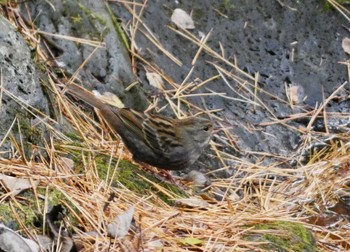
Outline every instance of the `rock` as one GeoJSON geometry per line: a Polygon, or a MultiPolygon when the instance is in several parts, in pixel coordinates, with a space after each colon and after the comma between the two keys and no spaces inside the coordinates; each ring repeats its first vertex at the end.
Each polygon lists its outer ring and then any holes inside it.
{"type": "MultiPolygon", "coordinates": [[[[46,1],[31,1],[27,3],[29,8],[31,17],[36,20],[35,23],[40,30],[49,33],[76,38],[81,38],[87,41],[101,42],[101,47],[96,50],[83,68],[79,72],[78,78],[83,86],[90,90],[95,89],[102,93],[108,91],[118,96],[126,106],[143,111],[146,107],[146,99],[138,84],[128,91],[124,89],[137,80],[132,73],[130,59],[128,52],[116,29],[104,1],[66,1],[54,0],[49,3],[46,1]]],[[[96,47],[88,44],[86,41],[82,43],[59,37],[46,35],[62,50],[52,49],[58,55],[56,61],[69,73],[73,75],[88,57],[89,57],[96,47]]],[[[23,8],[22,15],[27,17],[27,9],[23,8]]]]}
{"type": "MultiPolygon", "coordinates": [[[[31,125],[35,118],[26,108],[30,109],[29,106],[33,107],[47,115],[48,113],[48,102],[42,91],[33,60],[32,61],[30,50],[23,38],[7,20],[0,16],[0,54],[1,76],[1,84],[2,88],[0,92],[1,101],[0,110],[0,143],[3,143],[0,147],[2,157],[9,157],[10,153],[8,151],[11,146],[8,138],[4,139],[9,129],[18,142],[22,141],[23,144],[32,143],[36,144],[40,141],[40,137],[31,125]],[[20,126],[21,136],[21,141],[20,138],[18,125],[20,126]],[[14,122],[15,119],[20,123],[14,122]],[[13,126],[11,130],[12,123],[13,126]]],[[[30,148],[25,148],[26,151],[30,152],[30,148]]]]}
{"type": "MultiPolygon", "coordinates": [[[[265,106],[255,106],[250,103],[237,101],[217,96],[196,96],[188,99],[198,107],[210,109],[223,109],[217,116],[225,119],[224,125],[232,127],[231,131],[237,140],[237,145],[244,156],[250,152],[270,153],[279,156],[294,156],[300,143],[300,134],[292,128],[304,127],[304,125],[295,121],[289,122],[291,128],[276,124],[260,128],[259,124],[273,120],[273,114],[278,117],[283,117],[303,111],[320,103],[348,78],[345,65],[337,63],[348,58],[341,46],[342,38],[348,35],[348,31],[342,27],[343,17],[333,10],[324,11],[324,3],[316,0],[304,1],[247,1],[239,0],[218,2],[208,1],[156,1],[146,6],[142,13],[142,19],[152,33],[156,35],[160,43],[183,64],[179,66],[161,52],[152,42],[140,33],[134,38],[140,49],[145,51],[149,62],[160,67],[163,72],[176,83],[182,83],[187,77],[187,83],[200,80],[205,81],[218,74],[217,70],[209,62],[217,65],[245,80],[240,74],[227,64],[203,50],[193,66],[192,62],[198,50],[197,45],[167,27],[171,22],[171,14],[177,7],[191,12],[196,28],[190,32],[199,39],[201,33],[207,34],[212,31],[206,45],[219,54],[224,54],[227,60],[253,76],[257,71],[260,77],[257,87],[273,96],[257,91],[257,96],[265,106]],[[275,99],[287,100],[285,86],[296,85],[301,87],[304,93],[302,102],[292,109],[289,104],[275,99]],[[191,77],[187,76],[191,71],[191,77]],[[268,112],[266,107],[272,112],[268,112]]],[[[242,95],[250,100],[256,101],[252,94],[255,90],[254,86],[249,86],[250,94],[242,86],[248,87],[247,83],[241,85],[228,77],[228,86],[221,78],[209,82],[193,93],[205,93],[211,90],[224,93],[230,98],[238,98],[242,95]]],[[[124,23],[132,22],[133,17],[123,8],[123,4],[116,3],[115,12],[122,18],[124,23]]],[[[348,111],[349,102],[339,102],[332,107],[331,111],[348,111]]],[[[251,162],[260,161],[261,156],[248,155],[251,162]]],[[[276,158],[264,159],[272,163],[276,162],[276,158]]],[[[142,77],[142,69],[140,75],[142,82],[147,83],[142,77]]]]}

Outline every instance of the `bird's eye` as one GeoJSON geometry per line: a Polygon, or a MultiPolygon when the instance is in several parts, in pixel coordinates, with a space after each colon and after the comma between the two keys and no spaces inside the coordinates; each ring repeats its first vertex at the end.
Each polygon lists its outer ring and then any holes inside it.
{"type": "Polygon", "coordinates": [[[208,131],[209,129],[208,125],[207,127],[206,125],[203,129],[204,131],[208,131]]]}

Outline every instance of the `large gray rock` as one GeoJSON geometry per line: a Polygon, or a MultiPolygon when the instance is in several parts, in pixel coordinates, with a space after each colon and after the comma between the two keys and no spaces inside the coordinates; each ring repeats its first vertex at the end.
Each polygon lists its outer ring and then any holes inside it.
{"type": "MultiPolygon", "coordinates": [[[[300,143],[300,135],[296,128],[303,127],[308,123],[308,119],[288,122],[291,127],[279,124],[263,127],[258,124],[271,121],[273,117],[266,108],[279,118],[304,111],[323,102],[324,97],[328,97],[333,91],[348,79],[346,67],[338,62],[348,58],[341,47],[341,40],[350,34],[343,27],[346,21],[338,12],[332,9],[325,11],[325,2],[316,0],[304,1],[285,0],[281,1],[237,0],[227,1],[178,1],[166,0],[149,2],[146,6],[134,7],[137,14],[142,7],[142,20],[158,39],[162,45],[184,64],[180,67],[159,51],[159,49],[139,31],[135,39],[139,48],[147,53],[148,61],[161,67],[164,72],[177,83],[181,83],[186,77],[193,66],[192,61],[198,50],[198,46],[168,28],[173,10],[179,7],[192,15],[196,28],[190,32],[199,39],[201,33],[207,34],[211,30],[211,35],[206,44],[218,53],[224,53],[227,59],[251,75],[258,72],[260,76],[257,87],[271,94],[271,97],[257,90],[257,95],[265,106],[255,106],[250,103],[235,101],[217,96],[192,97],[190,101],[203,108],[203,100],[207,109],[224,109],[217,115],[226,120],[226,125],[231,125],[242,154],[246,154],[252,160],[261,160],[265,152],[278,156],[293,156],[300,143]],[[293,111],[288,103],[275,99],[287,100],[285,87],[289,85],[298,85],[306,98],[302,104],[293,111]],[[249,154],[249,152],[261,152],[261,155],[249,154]]],[[[202,52],[188,81],[207,80],[218,74],[210,61],[242,77],[230,67],[214,57],[202,52]]],[[[208,92],[207,88],[234,98],[241,98],[239,94],[254,100],[254,96],[247,92],[235,81],[228,79],[232,89],[226,85],[222,79],[218,78],[202,87],[198,92],[208,92]]],[[[345,99],[329,103],[326,111],[349,112],[350,102],[345,99]]],[[[133,16],[123,8],[124,4],[116,2],[114,10],[124,23],[132,22],[133,16]]],[[[345,98],[350,86],[346,85],[342,94],[345,98]]],[[[328,117],[328,123],[333,119],[328,117]]],[[[334,122],[335,125],[344,122],[334,122]]],[[[254,88],[249,88],[254,92],[254,88]]]]}
{"type": "MultiPolygon", "coordinates": [[[[104,1],[68,1],[54,0],[49,2],[37,0],[28,2],[29,11],[32,18],[39,29],[49,33],[94,41],[99,41],[103,42],[104,46],[96,50],[86,64],[79,72],[78,78],[87,89],[96,89],[101,92],[108,91],[113,93],[123,100],[126,106],[134,108],[138,110],[144,110],[146,106],[146,99],[142,91],[138,85],[125,92],[125,88],[136,81],[136,76],[134,76],[131,70],[130,58],[126,49],[117,32],[104,1]]],[[[58,46],[50,48],[56,56],[56,60],[69,74],[73,75],[96,48],[85,43],[79,43],[66,39],[53,36],[46,36],[58,46]],[[63,50],[57,50],[58,47],[63,50]]],[[[27,9],[23,9],[22,15],[27,17],[27,9]]]]}
{"type": "MultiPolygon", "coordinates": [[[[10,130],[12,134],[18,142],[20,141],[25,145],[29,143],[38,143],[41,137],[38,131],[34,130],[31,125],[35,118],[32,113],[29,113],[27,109],[32,110],[30,106],[48,115],[48,104],[47,100],[43,94],[39,80],[36,73],[35,65],[31,57],[30,49],[23,38],[9,22],[0,15],[0,45],[1,87],[0,94],[1,99],[0,112],[0,144],[1,156],[9,157],[10,152],[7,152],[11,146],[9,138],[4,139],[5,135],[10,130]],[[17,120],[11,130],[10,128],[16,118],[17,120]],[[19,128],[21,132],[21,140],[19,136],[19,128]]],[[[26,153],[29,149],[25,149],[26,153]]]]}

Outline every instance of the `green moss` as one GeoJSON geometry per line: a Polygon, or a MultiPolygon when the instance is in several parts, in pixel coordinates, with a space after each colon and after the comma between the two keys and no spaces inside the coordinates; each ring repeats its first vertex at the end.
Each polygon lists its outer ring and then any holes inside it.
{"type": "Polygon", "coordinates": [[[75,132],[66,132],[65,135],[66,136],[72,140],[72,141],[77,142],[77,144],[81,146],[82,145],[81,143],[83,140],[81,136],[75,132]]]}
{"type": "MultiPolygon", "coordinates": [[[[331,4],[326,0],[322,0],[323,4],[323,8],[325,11],[329,11],[330,9],[334,9],[333,5],[331,4]]],[[[350,0],[336,0],[336,2],[342,5],[350,4],[350,0]]]]}
{"type": "MultiPolygon", "coordinates": [[[[26,190],[20,194],[19,200],[15,201],[7,201],[3,202],[0,206],[0,222],[2,222],[7,226],[15,230],[20,229],[21,225],[15,220],[19,219],[28,229],[42,229],[42,220],[43,218],[40,212],[43,211],[44,207],[45,201],[41,199],[38,200],[35,196],[32,190],[26,190]],[[40,207],[41,211],[38,210],[38,202],[40,207]]],[[[64,195],[60,192],[56,190],[50,190],[48,197],[50,206],[61,204],[61,201],[65,199],[64,195]]],[[[46,189],[38,187],[37,190],[37,194],[42,195],[46,195],[46,189]]]]}
{"type": "Polygon", "coordinates": [[[318,251],[315,245],[315,241],[311,232],[301,224],[283,221],[275,221],[273,222],[263,223],[255,225],[254,224],[254,228],[258,230],[266,230],[281,231],[279,232],[271,232],[271,234],[251,235],[245,237],[245,239],[252,241],[263,242],[268,242],[268,244],[263,246],[264,249],[279,251],[318,251]]]}
{"type": "MultiPolygon", "coordinates": [[[[36,144],[40,141],[37,140],[41,138],[37,136],[41,136],[41,132],[38,128],[34,127],[32,127],[30,120],[30,118],[28,118],[28,114],[22,113],[23,112],[18,112],[16,115],[17,118],[19,123],[21,134],[26,138],[32,143],[36,144]]],[[[14,132],[16,132],[16,127],[14,127],[14,132]]]]}
{"type": "Polygon", "coordinates": [[[55,145],[56,150],[66,153],[74,162],[74,173],[85,173],[86,168],[82,159],[82,155],[85,155],[86,160],[93,160],[95,166],[89,166],[92,167],[96,167],[96,171],[93,171],[103,180],[107,179],[112,180],[112,185],[117,187],[121,184],[136,193],[139,193],[143,195],[150,195],[156,193],[165,202],[171,204],[167,196],[155,189],[153,185],[144,179],[145,178],[148,180],[160,185],[170,191],[174,194],[183,197],[187,195],[184,191],[179,189],[177,186],[169,184],[159,180],[149,173],[141,169],[132,163],[124,160],[120,160],[117,166],[118,159],[110,157],[109,153],[96,152],[92,153],[87,150],[89,149],[83,146],[83,141],[80,137],[73,133],[66,133],[66,135],[72,139],[77,141],[73,143],[73,146],[82,146],[82,149],[78,148],[70,148],[67,144],[63,145],[55,145]],[[117,172],[113,170],[117,168],[117,172]],[[110,177],[113,175],[114,173],[114,177],[110,177]]]}
{"type": "Polygon", "coordinates": [[[24,220],[24,224],[26,227],[33,226],[34,222],[39,218],[41,214],[38,211],[36,207],[36,202],[35,204],[34,200],[29,202],[31,204],[26,204],[24,203],[22,204],[20,209],[18,208],[16,212],[21,218],[23,222],[24,220]]]}
{"type": "Polygon", "coordinates": [[[17,143],[19,147],[18,151],[22,153],[28,160],[32,155],[32,144],[35,145],[41,145],[42,137],[42,132],[40,128],[34,127],[31,124],[31,115],[28,114],[24,111],[17,111],[16,113],[16,117],[18,122],[12,129],[12,135],[17,143]],[[23,151],[24,153],[21,152],[23,151]]]}
{"type": "Polygon", "coordinates": [[[102,26],[106,26],[107,24],[106,20],[100,16],[93,12],[89,9],[84,6],[84,5],[80,3],[78,4],[80,9],[80,10],[88,16],[91,21],[97,20],[102,26]]]}
{"type": "Polygon", "coordinates": [[[82,21],[82,17],[78,14],[75,16],[71,16],[71,19],[73,23],[81,23],[82,21]]]}
{"type": "Polygon", "coordinates": [[[135,191],[139,193],[150,191],[152,189],[152,185],[145,181],[142,177],[144,177],[150,180],[155,182],[159,182],[154,179],[149,173],[147,173],[128,161],[122,161],[117,171],[116,182],[117,180],[120,184],[121,183],[131,190],[135,191]]]}
{"type": "Polygon", "coordinates": [[[218,2],[218,7],[217,9],[221,12],[226,14],[234,10],[235,9],[235,5],[234,5],[233,1],[229,0],[224,0],[220,2],[218,2]]]}
{"type": "Polygon", "coordinates": [[[18,229],[19,227],[14,221],[14,216],[10,206],[8,202],[2,202],[0,205],[0,214],[1,212],[0,218],[0,222],[9,227],[14,229],[18,229]]]}
{"type": "Polygon", "coordinates": [[[15,221],[18,217],[24,225],[24,226],[29,227],[33,226],[34,220],[38,217],[37,213],[38,212],[33,209],[33,203],[32,201],[26,202],[26,204],[23,202],[18,201],[15,203],[8,201],[2,203],[0,208],[1,214],[0,221],[4,223],[7,226],[15,230],[19,229],[21,225],[15,221]]]}
{"type": "Polygon", "coordinates": [[[337,0],[335,1],[341,4],[350,4],[350,0],[337,0]]]}
{"type": "Polygon", "coordinates": [[[130,47],[128,38],[126,34],[125,34],[121,24],[117,19],[114,14],[109,5],[107,1],[105,4],[105,6],[111,19],[115,30],[121,39],[124,45],[127,50],[130,50],[130,47]]]}
{"type": "Polygon", "coordinates": [[[224,8],[224,9],[229,10],[235,9],[234,8],[234,6],[233,1],[229,0],[223,0],[222,3],[222,4],[224,8]]]}
{"type": "Polygon", "coordinates": [[[38,229],[35,224],[35,223],[40,217],[36,208],[33,201],[21,201],[13,202],[11,201],[1,202],[0,209],[1,215],[0,220],[4,225],[14,230],[22,229],[21,228],[23,224],[28,230],[34,229],[38,229]],[[16,220],[20,220],[20,223],[16,220]]]}
{"type": "MultiPolygon", "coordinates": [[[[155,189],[152,184],[147,181],[142,177],[144,177],[149,180],[160,185],[173,193],[182,197],[186,196],[185,192],[174,185],[169,184],[159,180],[151,174],[146,172],[130,162],[124,160],[120,160],[116,173],[116,176],[111,180],[113,180],[112,184],[115,186],[122,184],[129,189],[134,192],[139,193],[143,195],[150,195],[155,193],[165,202],[169,204],[173,203],[162,193],[156,190],[155,189]]],[[[116,167],[116,160],[112,160],[111,165],[109,156],[101,154],[95,157],[95,162],[97,167],[97,171],[100,178],[105,180],[107,178],[108,166],[110,164],[112,169],[110,169],[110,173],[113,173],[113,168],[116,167]]],[[[113,174],[109,174],[109,177],[113,174]]]]}
{"type": "Polygon", "coordinates": [[[71,29],[73,33],[77,31],[77,37],[80,34],[89,34],[89,39],[98,39],[103,40],[103,38],[108,32],[108,28],[106,18],[104,18],[104,14],[93,11],[87,7],[86,1],[63,1],[64,10],[63,15],[70,19],[72,25],[71,29]]]}
{"type": "MultiPolygon", "coordinates": [[[[24,197],[27,199],[33,199],[22,204],[21,207],[23,216],[26,220],[26,227],[35,227],[39,228],[41,233],[43,229],[43,217],[41,213],[45,207],[46,201],[47,201],[49,208],[48,207],[49,212],[52,206],[63,205],[67,204],[72,211],[67,211],[66,219],[70,221],[70,226],[78,226],[78,221],[75,217],[74,212],[79,212],[76,206],[71,203],[61,191],[54,189],[50,187],[47,194],[47,187],[38,187],[36,191],[38,195],[44,196],[37,201],[34,195],[30,196],[29,194],[24,197]],[[37,209],[37,202],[41,210],[40,213],[37,209]],[[42,199],[47,195],[47,200],[42,199]]],[[[29,190],[28,193],[33,194],[29,190]]],[[[20,210],[16,210],[17,214],[20,210]]]]}
{"type": "Polygon", "coordinates": [[[193,10],[192,16],[193,20],[201,20],[204,16],[205,18],[206,12],[202,9],[204,8],[197,8],[193,10]]]}
{"type": "MultiPolygon", "coordinates": [[[[48,197],[49,205],[54,205],[61,204],[62,200],[63,200],[67,199],[65,197],[60,191],[52,189],[52,190],[49,191],[48,197]]],[[[46,195],[46,188],[39,187],[37,190],[37,193],[41,195],[46,195]]]]}

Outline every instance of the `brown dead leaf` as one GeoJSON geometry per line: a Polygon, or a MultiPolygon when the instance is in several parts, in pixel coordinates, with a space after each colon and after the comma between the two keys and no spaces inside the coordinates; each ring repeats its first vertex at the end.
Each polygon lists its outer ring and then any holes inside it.
{"type": "Polygon", "coordinates": [[[32,185],[31,181],[28,179],[15,177],[2,174],[0,174],[0,180],[7,189],[11,192],[13,196],[15,196],[22,192],[22,191],[27,189],[32,188],[33,184],[36,187],[39,183],[39,181],[34,181],[32,185]]]}
{"type": "Polygon", "coordinates": [[[161,76],[158,74],[154,72],[146,72],[146,76],[148,80],[150,85],[159,89],[163,89],[163,85],[164,83],[161,76]]]}
{"type": "Polygon", "coordinates": [[[134,213],[135,207],[136,206],[133,206],[128,209],[128,210],[121,214],[116,217],[114,222],[110,223],[107,227],[108,233],[110,236],[114,238],[119,237],[123,237],[128,234],[129,229],[130,229],[134,213]]]}

